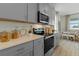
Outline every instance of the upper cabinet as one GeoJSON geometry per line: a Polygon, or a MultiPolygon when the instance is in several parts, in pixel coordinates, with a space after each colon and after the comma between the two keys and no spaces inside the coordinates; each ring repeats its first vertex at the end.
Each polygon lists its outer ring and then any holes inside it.
{"type": "Polygon", "coordinates": [[[10,4],[6,3],[2,3],[1,5],[0,3],[0,18],[6,18],[13,19],[22,20],[26,20],[27,18],[27,4],[23,3],[8,3],[10,4]]]}
{"type": "Polygon", "coordinates": [[[28,3],[28,12],[27,10],[28,14],[28,21],[30,22],[37,23],[37,13],[38,9],[37,11],[38,7],[37,9],[37,3],[28,3]]]}
{"type": "Polygon", "coordinates": [[[4,4],[0,4],[0,18],[6,18],[20,20],[21,20],[25,21],[23,20],[35,23],[37,23],[38,18],[37,20],[37,14],[38,10],[42,13],[49,16],[49,24],[52,25],[55,23],[55,9],[53,5],[54,4],[48,3],[12,3],[6,4],[8,3],[2,3],[4,4]]]}
{"type": "Polygon", "coordinates": [[[49,16],[49,23],[50,25],[54,25],[55,23],[55,11],[54,4],[50,3],[39,3],[39,11],[44,14],[49,16]]]}
{"type": "Polygon", "coordinates": [[[0,4],[0,18],[6,18],[19,20],[23,21],[21,20],[25,21],[23,20],[35,23],[37,23],[37,11],[38,7],[37,9],[37,3],[13,3],[5,4],[7,3],[3,4],[0,4]]]}
{"type": "Polygon", "coordinates": [[[39,3],[39,11],[44,14],[46,15],[50,15],[49,14],[48,11],[49,13],[49,8],[48,3],[39,3]]]}

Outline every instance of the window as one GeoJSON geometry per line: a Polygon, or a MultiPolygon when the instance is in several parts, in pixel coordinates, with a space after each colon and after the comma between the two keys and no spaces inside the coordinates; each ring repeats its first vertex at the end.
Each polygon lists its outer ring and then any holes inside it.
{"type": "Polygon", "coordinates": [[[72,29],[79,29],[79,18],[73,18],[75,19],[71,19],[69,22],[69,28],[72,29]]]}

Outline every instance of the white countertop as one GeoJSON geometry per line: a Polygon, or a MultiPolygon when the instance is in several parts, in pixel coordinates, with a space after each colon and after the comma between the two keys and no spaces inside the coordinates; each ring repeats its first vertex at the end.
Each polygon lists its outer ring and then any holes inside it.
{"type": "Polygon", "coordinates": [[[15,46],[21,44],[29,42],[40,38],[45,37],[43,36],[31,34],[24,36],[17,39],[13,39],[7,42],[0,42],[0,50],[4,49],[15,46]]]}

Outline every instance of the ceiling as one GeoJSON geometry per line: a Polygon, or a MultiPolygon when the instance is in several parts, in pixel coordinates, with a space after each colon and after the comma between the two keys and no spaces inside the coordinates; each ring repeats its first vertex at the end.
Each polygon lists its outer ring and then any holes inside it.
{"type": "Polygon", "coordinates": [[[60,15],[67,15],[77,13],[79,13],[79,3],[56,3],[55,5],[55,9],[58,13],[59,12],[60,15]]]}

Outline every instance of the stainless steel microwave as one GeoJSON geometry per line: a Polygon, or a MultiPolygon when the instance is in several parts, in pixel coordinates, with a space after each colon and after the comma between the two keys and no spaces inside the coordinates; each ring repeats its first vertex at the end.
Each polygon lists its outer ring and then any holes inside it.
{"type": "Polygon", "coordinates": [[[39,11],[38,12],[38,22],[41,23],[48,24],[49,22],[49,16],[44,14],[39,11]]]}

